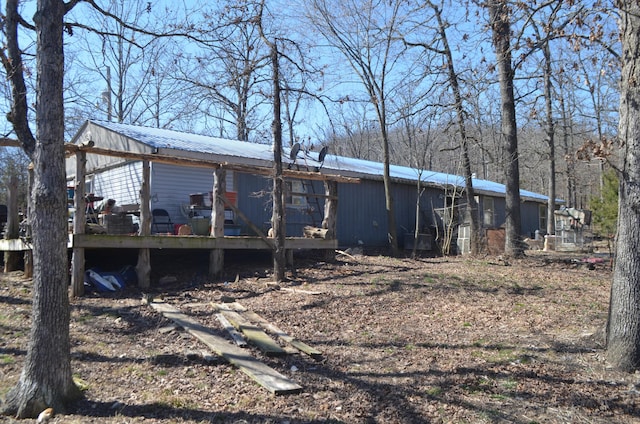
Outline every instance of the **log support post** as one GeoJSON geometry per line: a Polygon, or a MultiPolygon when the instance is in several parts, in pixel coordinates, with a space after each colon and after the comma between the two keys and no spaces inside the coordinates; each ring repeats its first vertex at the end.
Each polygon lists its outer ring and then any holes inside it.
{"type": "MultiPolygon", "coordinates": [[[[215,237],[224,237],[225,203],[223,200],[226,190],[226,171],[217,166],[213,174],[214,177],[211,222],[211,229],[210,236],[215,237]]],[[[215,278],[220,276],[224,268],[224,249],[214,249],[210,251],[209,266],[209,274],[210,278],[215,278]]]]}
{"type": "MultiPolygon", "coordinates": [[[[327,230],[326,238],[331,239],[335,239],[337,235],[336,226],[337,228],[338,189],[338,185],[337,181],[330,180],[326,180],[324,182],[326,198],[324,206],[324,217],[322,223],[322,228],[327,230]]],[[[325,250],[325,258],[327,261],[331,261],[335,259],[335,252],[332,250],[325,250]]]]}
{"type": "MultiPolygon", "coordinates": [[[[7,209],[8,213],[5,231],[4,238],[8,240],[13,239],[18,239],[19,235],[18,197],[18,177],[14,174],[11,175],[8,187],[8,207],[7,209]]],[[[14,251],[8,251],[4,253],[4,272],[8,272],[18,270],[20,263],[20,252],[14,251]]],[[[25,262],[25,271],[27,265],[25,262]]]]}
{"type": "MultiPolygon", "coordinates": [[[[73,234],[85,234],[86,218],[85,185],[86,159],[86,152],[79,149],[76,153],[76,173],[74,189],[74,206],[75,210],[73,222],[73,234]]],[[[78,297],[84,294],[85,255],[85,249],[74,247],[72,251],[72,262],[71,279],[72,297],[78,297]]]]}
{"type": "Polygon", "coordinates": [[[294,267],[294,253],[293,249],[286,249],[286,258],[287,266],[289,266],[293,271],[294,267]]]}
{"type": "MultiPolygon", "coordinates": [[[[31,237],[31,226],[30,221],[32,214],[32,199],[31,194],[33,191],[34,171],[32,162],[28,167],[28,189],[29,197],[28,195],[27,214],[26,224],[27,226],[26,231],[28,236],[31,237]]],[[[33,250],[29,248],[29,250],[25,252],[24,259],[25,262],[24,275],[25,278],[33,278],[34,270],[33,250]]]]}
{"type": "MultiPolygon", "coordinates": [[[[151,234],[151,218],[150,191],[150,162],[147,160],[142,160],[142,181],[140,193],[140,227],[139,232],[141,236],[147,236],[151,234]]],[[[143,289],[149,288],[151,284],[150,278],[151,270],[150,249],[143,248],[138,250],[138,259],[136,267],[136,271],[138,282],[138,286],[143,289]]]]}

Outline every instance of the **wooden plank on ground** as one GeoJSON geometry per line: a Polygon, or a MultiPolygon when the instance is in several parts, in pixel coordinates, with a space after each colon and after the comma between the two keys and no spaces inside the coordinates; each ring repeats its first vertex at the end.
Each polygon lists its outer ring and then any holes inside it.
{"type": "Polygon", "coordinates": [[[281,346],[259,327],[255,325],[242,316],[237,312],[229,310],[222,310],[222,314],[229,320],[231,324],[243,334],[247,340],[255,345],[268,356],[283,356],[287,354],[287,351],[281,347],[281,346]]]}
{"type": "Polygon", "coordinates": [[[323,294],[323,292],[315,291],[311,291],[302,289],[286,287],[283,287],[279,290],[294,293],[299,293],[313,295],[318,295],[323,294]]]}
{"type": "Polygon", "coordinates": [[[156,310],[161,313],[167,318],[173,321],[199,340],[204,343],[216,353],[224,358],[271,392],[278,395],[283,394],[299,393],[302,389],[302,387],[277,371],[254,358],[247,353],[242,349],[230,343],[225,339],[214,334],[208,329],[191,317],[184,314],[177,308],[166,303],[153,302],[149,304],[156,310]]]}
{"type": "Polygon", "coordinates": [[[243,347],[247,346],[247,342],[245,340],[242,336],[221,313],[217,313],[215,316],[227,332],[238,346],[243,347]]]}
{"type": "Polygon", "coordinates": [[[272,333],[285,342],[288,343],[300,351],[305,353],[313,358],[317,360],[321,358],[323,352],[321,352],[288,334],[275,325],[256,313],[255,312],[246,310],[240,314],[244,315],[248,319],[259,324],[268,331],[272,333]]]}
{"type": "Polygon", "coordinates": [[[239,303],[234,301],[234,302],[221,303],[213,304],[213,306],[219,310],[224,311],[238,311],[242,312],[247,310],[244,306],[239,303]]]}

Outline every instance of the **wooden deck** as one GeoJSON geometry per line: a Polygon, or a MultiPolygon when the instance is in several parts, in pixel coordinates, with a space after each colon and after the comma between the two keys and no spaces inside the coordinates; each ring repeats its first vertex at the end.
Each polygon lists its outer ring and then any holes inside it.
{"type": "MultiPolygon", "coordinates": [[[[90,249],[113,248],[141,249],[145,248],[152,249],[201,249],[212,250],[216,249],[233,250],[249,249],[254,250],[272,250],[261,237],[239,236],[227,236],[218,238],[206,236],[192,236],[159,235],[145,236],[93,234],[69,234],[68,248],[81,248],[90,249]]],[[[337,240],[333,239],[328,240],[297,237],[288,237],[285,243],[285,248],[293,250],[302,249],[334,249],[338,247],[337,240]]],[[[21,239],[0,240],[0,251],[26,251],[31,250],[31,244],[21,239]]]]}

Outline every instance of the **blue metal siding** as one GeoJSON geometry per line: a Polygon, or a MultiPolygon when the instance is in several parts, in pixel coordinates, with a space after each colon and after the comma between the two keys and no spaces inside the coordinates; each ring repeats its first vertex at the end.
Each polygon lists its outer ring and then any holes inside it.
{"type": "MultiPolygon", "coordinates": [[[[272,182],[271,178],[241,173],[236,173],[236,185],[238,196],[238,207],[256,226],[266,233],[271,226],[272,210],[272,182]]],[[[324,203],[321,198],[316,204],[315,199],[309,198],[307,206],[296,207],[288,205],[285,212],[286,236],[299,237],[303,235],[303,227],[309,225],[320,226],[324,210],[324,203]]],[[[305,182],[306,192],[324,194],[324,187],[322,183],[313,181],[313,189],[310,182],[305,182]]],[[[242,232],[246,234],[252,234],[246,223],[237,220],[237,224],[242,227],[242,232]]]]}
{"type": "Polygon", "coordinates": [[[535,231],[539,229],[542,230],[547,230],[545,229],[540,229],[539,226],[539,209],[540,203],[532,202],[523,202],[521,205],[521,226],[522,234],[526,237],[535,237],[535,231]]]}
{"type": "Polygon", "coordinates": [[[496,228],[500,227],[504,225],[506,220],[506,201],[504,198],[500,198],[494,197],[495,219],[495,226],[496,228]]]}
{"type": "Polygon", "coordinates": [[[384,246],[388,245],[387,236],[387,219],[385,207],[384,187],[381,182],[363,180],[358,184],[339,184],[338,192],[337,235],[339,246],[351,246],[362,244],[369,246],[384,246]]]}
{"type": "MultiPolygon", "coordinates": [[[[236,173],[237,206],[243,212],[245,216],[259,228],[266,233],[270,227],[270,222],[272,210],[272,206],[271,190],[272,184],[271,179],[266,177],[242,173],[236,173]]],[[[242,234],[251,234],[246,223],[236,218],[236,223],[242,227],[242,234]]]]}
{"type": "MultiPolygon", "coordinates": [[[[388,225],[384,187],[383,182],[379,181],[362,180],[359,184],[339,184],[338,197],[337,237],[340,246],[355,246],[361,244],[371,247],[388,247],[388,225]]],[[[396,230],[400,246],[405,233],[414,231],[415,225],[416,203],[416,187],[408,184],[396,184],[392,185],[396,224],[396,230]]],[[[433,216],[430,211],[432,206],[437,207],[443,207],[443,201],[440,197],[441,191],[429,187],[420,198],[420,206],[422,211],[421,224],[422,228],[429,228],[433,226],[433,216]]]]}
{"type": "MultiPolygon", "coordinates": [[[[521,203],[520,214],[521,212],[521,235],[528,237],[532,237],[539,226],[539,207],[541,204],[537,202],[527,201],[521,203]]],[[[504,225],[506,220],[506,201],[504,198],[494,197],[493,198],[495,210],[495,227],[500,227],[504,225]]],[[[480,218],[482,223],[482,214],[484,199],[488,196],[481,196],[479,208],[480,212],[480,218]]]]}
{"type": "MultiPolygon", "coordinates": [[[[339,183],[338,190],[337,238],[340,246],[356,246],[360,244],[370,247],[388,247],[388,228],[383,181],[362,180],[356,184],[339,183]]],[[[213,169],[180,166],[153,162],[151,169],[151,207],[167,209],[174,223],[186,223],[188,219],[189,195],[193,193],[209,193],[213,186],[213,169]]],[[[271,178],[244,173],[228,172],[227,177],[227,191],[237,191],[237,206],[250,220],[266,233],[270,227],[272,204],[271,193],[272,183],[271,178]]],[[[133,162],[94,175],[94,190],[97,195],[116,199],[118,204],[139,203],[139,194],[141,183],[141,162],[133,162]]],[[[404,234],[413,232],[415,225],[416,186],[396,183],[393,187],[398,243],[402,246],[404,234]]],[[[320,198],[316,201],[309,196],[307,207],[286,207],[287,236],[301,236],[304,225],[321,226],[324,209],[324,199],[320,198]]],[[[444,207],[444,191],[430,186],[425,190],[420,199],[421,219],[421,231],[427,228],[431,231],[435,224],[432,209],[444,207]]],[[[529,236],[536,230],[539,224],[539,204],[535,202],[523,202],[521,212],[523,234],[529,236]]],[[[505,198],[494,197],[495,219],[496,227],[505,222],[505,198]]],[[[305,182],[307,193],[324,194],[324,186],[321,181],[305,182]]],[[[240,225],[243,234],[252,234],[247,224],[236,218],[236,224],[240,225]]],[[[479,209],[482,214],[482,202],[479,209]]]]}

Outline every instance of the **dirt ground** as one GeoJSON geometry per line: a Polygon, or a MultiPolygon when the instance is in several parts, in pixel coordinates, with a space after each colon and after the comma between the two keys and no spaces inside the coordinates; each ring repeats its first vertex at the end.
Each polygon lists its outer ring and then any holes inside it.
{"type": "MultiPolygon", "coordinates": [[[[85,396],[65,415],[56,415],[50,423],[448,423],[640,423],[640,374],[624,374],[607,369],[603,340],[611,276],[608,262],[589,261],[594,255],[560,255],[529,252],[526,259],[508,262],[496,257],[397,259],[372,255],[339,256],[333,263],[298,257],[295,275],[279,286],[272,284],[269,259],[255,255],[227,257],[226,277],[218,282],[207,280],[205,261],[166,256],[155,259],[153,296],[174,305],[223,337],[228,337],[216,319],[212,303],[231,298],[324,354],[319,361],[300,353],[268,358],[253,346],[245,350],[303,387],[299,394],[275,396],[209,350],[184,330],[168,327],[170,322],[141,301],[143,294],[135,288],[109,295],[94,293],[72,301],[72,368],[85,396]]],[[[0,397],[17,381],[25,354],[29,324],[31,283],[19,272],[0,275],[0,397]]]]}

